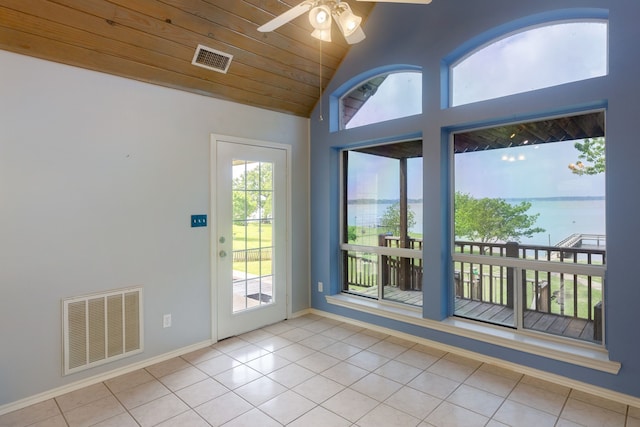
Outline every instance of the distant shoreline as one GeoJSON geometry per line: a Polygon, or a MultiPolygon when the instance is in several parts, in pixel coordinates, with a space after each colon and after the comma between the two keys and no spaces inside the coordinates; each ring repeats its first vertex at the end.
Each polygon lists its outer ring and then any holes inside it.
{"type": "MultiPolygon", "coordinates": [[[[507,198],[501,198],[508,202],[533,201],[577,201],[600,200],[605,200],[605,196],[558,196],[554,197],[529,197],[507,198]]],[[[346,202],[349,204],[392,204],[400,201],[397,199],[353,199],[346,202]]],[[[408,204],[422,203],[424,199],[408,199],[408,204]]]]}
{"type": "Polygon", "coordinates": [[[559,196],[557,197],[537,197],[525,198],[527,197],[519,198],[504,198],[505,201],[576,201],[599,200],[605,200],[605,196],[559,196]]]}

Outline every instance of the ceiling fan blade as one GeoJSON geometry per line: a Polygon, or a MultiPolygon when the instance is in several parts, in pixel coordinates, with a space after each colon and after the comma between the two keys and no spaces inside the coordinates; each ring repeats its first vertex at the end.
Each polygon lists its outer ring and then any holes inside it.
{"type": "Polygon", "coordinates": [[[285,12],[259,27],[257,30],[261,32],[268,32],[272,31],[296,18],[301,15],[310,10],[314,2],[306,0],[301,3],[285,12]]]}
{"type": "Polygon", "coordinates": [[[358,1],[379,2],[404,3],[411,4],[430,4],[432,0],[358,0],[358,1]]]}

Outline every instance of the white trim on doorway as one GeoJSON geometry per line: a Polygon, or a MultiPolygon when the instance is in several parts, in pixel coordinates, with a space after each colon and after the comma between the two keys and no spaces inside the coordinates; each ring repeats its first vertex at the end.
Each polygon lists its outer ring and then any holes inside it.
{"type": "Polygon", "coordinates": [[[211,289],[211,336],[212,342],[218,342],[217,305],[217,269],[216,255],[218,230],[215,216],[217,207],[217,201],[214,192],[217,187],[216,164],[216,144],[221,141],[267,148],[280,149],[286,151],[286,167],[288,172],[286,178],[286,228],[287,232],[286,239],[286,311],[287,318],[292,318],[292,285],[291,281],[292,273],[292,241],[291,237],[292,223],[292,205],[291,201],[292,189],[291,173],[292,169],[292,146],[283,143],[218,134],[211,134],[210,139],[210,191],[211,197],[210,204],[211,220],[209,221],[210,227],[211,289]]]}

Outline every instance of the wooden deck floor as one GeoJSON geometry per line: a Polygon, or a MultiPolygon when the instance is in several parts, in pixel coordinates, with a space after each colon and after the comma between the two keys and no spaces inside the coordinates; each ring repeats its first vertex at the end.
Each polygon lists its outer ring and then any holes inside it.
{"type": "MultiPolygon", "coordinates": [[[[526,309],[524,316],[524,327],[528,329],[592,342],[599,342],[594,339],[594,325],[592,321],[553,314],[536,312],[526,309]]],[[[509,327],[515,327],[514,310],[506,306],[460,298],[456,298],[455,305],[455,315],[461,317],[472,319],[509,327]]],[[[423,303],[423,295],[421,291],[403,291],[395,287],[386,286],[384,290],[384,300],[399,302],[421,307],[423,303]]],[[[363,292],[358,293],[376,298],[378,297],[378,287],[373,287],[363,292]]]]}
{"type": "MultiPolygon", "coordinates": [[[[384,299],[397,302],[418,306],[423,306],[423,295],[422,291],[403,291],[396,287],[388,286],[384,286],[384,299]]],[[[378,288],[374,286],[359,294],[376,298],[378,297],[378,288]]]]}
{"type": "MultiPolygon", "coordinates": [[[[530,310],[525,310],[524,317],[524,328],[572,338],[594,342],[599,342],[594,339],[594,326],[593,321],[547,313],[542,313],[530,310]]],[[[466,299],[457,298],[455,304],[455,315],[458,316],[505,326],[515,326],[513,309],[505,306],[466,299]]]]}

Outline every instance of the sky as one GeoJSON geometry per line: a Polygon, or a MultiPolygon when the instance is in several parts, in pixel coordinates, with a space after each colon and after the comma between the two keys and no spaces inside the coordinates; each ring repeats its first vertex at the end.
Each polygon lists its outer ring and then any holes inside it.
{"type": "Polygon", "coordinates": [[[403,72],[390,74],[379,87],[377,91],[358,111],[345,127],[348,129],[369,124],[422,113],[422,74],[418,72],[403,72]]]}
{"type": "MultiPolygon", "coordinates": [[[[349,180],[348,185],[349,199],[399,199],[399,160],[355,152],[349,152],[349,180]]],[[[408,159],[407,166],[409,179],[408,184],[408,199],[422,199],[423,195],[422,188],[422,158],[408,159]]]]}
{"type": "MultiPolygon", "coordinates": [[[[586,23],[568,22],[532,28],[506,37],[471,54],[452,67],[453,104],[458,105],[590,78],[607,74],[607,24],[603,21],[593,21],[586,23]]],[[[577,161],[578,152],[574,147],[574,141],[562,142],[461,154],[455,156],[455,189],[479,197],[521,198],[581,196],[605,196],[605,175],[579,176],[570,172],[568,165],[577,161]]],[[[422,111],[421,99],[421,79],[408,79],[405,73],[391,74],[380,87],[377,93],[364,105],[350,123],[349,127],[415,114],[422,111]]],[[[358,177],[352,178],[349,187],[350,198],[384,198],[397,198],[399,182],[397,167],[390,166],[390,160],[353,156],[350,159],[350,172],[359,169],[358,177]]],[[[409,180],[413,184],[409,190],[409,198],[422,198],[421,168],[414,167],[409,180]]]]}
{"type": "MultiPolygon", "coordinates": [[[[475,51],[451,66],[452,102],[453,106],[509,95],[595,77],[608,74],[608,27],[605,21],[591,21],[587,23],[567,22],[533,28],[507,36],[475,51]]],[[[346,129],[422,113],[422,77],[420,72],[391,73],[374,94],[351,119],[346,129]]]]}
{"type": "Polygon", "coordinates": [[[605,196],[605,174],[590,176],[585,175],[579,176],[572,173],[567,165],[577,162],[579,152],[574,146],[575,141],[560,142],[482,151],[459,154],[455,156],[455,190],[470,194],[477,198],[520,198],[605,196]]]}
{"type": "MultiPolygon", "coordinates": [[[[477,198],[487,197],[493,198],[590,197],[605,197],[605,174],[579,176],[572,173],[568,166],[577,162],[579,152],[574,146],[575,141],[559,142],[503,149],[487,150],[457,154],[454,158],[454,179],[455,191],[467,193],[477,198]]],[[[349,159],[349,174],[348,190],[350,199],[399,199],[399,168],[397,160],[351,151],[349,159]]],[[[410,159],[408,163],[409,186],[407,195],[411,199],[422,199],[422,159],[410,159]]]]}
{"type": "Polygon", "coordinates": [[[605,75],[607,74],[607,57],[608,53],[607,38],[607,24],[603,22],[571,23],[564,22],[560,24],[534,28],[505,38],[473,53],[452,66],[452,106],[461,105],[480,100],[493,98],[605,75]]]}

